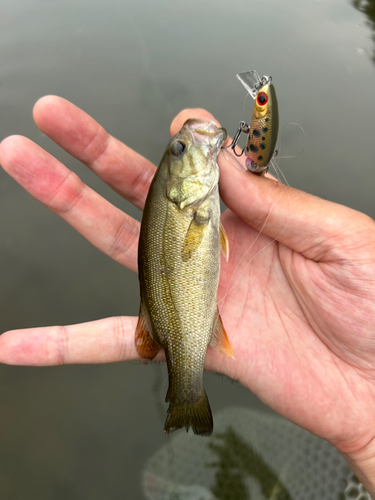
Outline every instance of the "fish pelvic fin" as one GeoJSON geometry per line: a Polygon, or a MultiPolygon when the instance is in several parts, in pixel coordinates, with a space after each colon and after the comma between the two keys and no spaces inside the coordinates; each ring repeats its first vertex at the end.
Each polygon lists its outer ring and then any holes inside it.
{"type": "Polygon", "coordinates": [[[151,360],[156,356],[160,349],[160,347],[153,338],[152,333],[152,328],[147,309],[142,299],[141,300],[140,309],[138,321],[135,334],[135,343],[136,349],[138,353],[142,358],[151,360]]]}
{"type": "Polygon", "coordinates": [[[227,236],[224,228],[221,222],[220,223],[220,232],[219,230],[220,236],[220,246],[226,261],[227,263],[229,259],[229,244],[227,236]]]}
{"type": "Polygon", "coordinates": [[[168,409],[166,423],[165,421],[164,433],[167,434],[185,426],[187,432],[190,426],[195,434],[203,436],[211,436],[213,429],[213,419],[208,399],[204,390],[203,389],[200,399],[196,401],[184,404],[174,404],[172,401],[168,409]]]}
{"type": "Polygon", "coordinates": [[[222,322],[219,312],[217,310],[217,317],[215,326],[213,331],[211,340],[210,345],[217,350],[223,354],[235,360],[233,353],[230,343],[222,322]]]}

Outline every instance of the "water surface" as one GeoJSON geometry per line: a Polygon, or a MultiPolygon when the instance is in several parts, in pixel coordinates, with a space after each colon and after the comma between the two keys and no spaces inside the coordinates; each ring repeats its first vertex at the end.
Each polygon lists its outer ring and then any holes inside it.
{"type": "MultiPolygon", "coordinates": [[[[50,1],[45,0],[0,1],[0,139],[14,133],[26,135],[53,154],[111,202],[140,220],[141,214],[47,138],[33,124],[31,110],[38,97],[54,93],[74,102],[100,122],[109,132],[157,164],[169,139],[169,124],[177,112],[186,107],[207,107],[233,135],[239,120],[247,118],[244,112],[245,92],[234,75],[249,68],[273,77],[279,100],[281,126],[297,121],[307,133],[303,155],[279,162],[290,185],[375,216],[374,185],[375,78],[373,29],[365,12],[366,2],[357,2],[357,8],[342,0],[301,2],[297,0],[238,1],[232,4],[219,0],[180,2],[166,0],[139,2],[111,0],[50,1]]],[[[166,391],[166,370],[130,362],[101,366],[71,366],[46,368],[0,367],[0,497],[6,499],[89,499],[141,498],[140,473],[147,458],[164,442],[162,402],[166,391]]],[[[110,260],[0,171],[0,332],[13,328],[82,322],[114,315],[137,315],[139,303],[138,277],[110,260]]],[[[208,373],[205,384],[214,412],[233,404],[266,409],[249,392],[223,378],[208,373]]],[[[245,102],[245,109],[251,113],[251,103],[245,102]]],[[[284,143],[288,146],[287,128],[284,143]]]]}

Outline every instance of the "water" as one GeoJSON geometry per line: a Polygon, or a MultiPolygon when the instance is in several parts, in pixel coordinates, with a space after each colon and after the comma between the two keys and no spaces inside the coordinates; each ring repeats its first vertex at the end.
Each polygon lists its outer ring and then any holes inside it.
{"type": "Polygon", "coordinates": [[[203,440],[196,439],[192,434],[181,433],[177,434],[148,460],[143,475],[144,490],[148,500],[163,500],[175,498],[182,500],[265,500],[344,500],[348,498],[359,500],[369,500],[367,495],[360,496],[358,481],[354,490],[356,494],[346,496],[342,493],[352,474],[344,459],[337,450],[325,441],[281,418],[250,409],[232,407],[217,413],[215,421],[215,431],[210,438],[203,440]],[[196,457],[193,462],[191,456],[196,457]]]}
{"type": "MultiPolygon", "coordinates": [[[[306,145],[302,156],[279,161],[290,185],[375,216],[373,189],[375,179],[373,135],[375,120],[375,79],[373,34],[366,15],[342,0],[302,2],[295,0],[238,1],[229,5],[221,0],[183,3],[164,0],[143,2],[90,0],[57,2],[49,0],[20,0],[11,3],[0,0],[0,139],[14,133],[26,135],[53,154],[111,202],[140,220],[141,214],[47,138],[33,124],[31,110],[38,97],[54,93],[74,102],[100,122],[109,132],[157,164],[168,140],[170,120],[184,107],[204,107],[210,110],[233,135],[239,120],[247,118],[243,111],[245,93],[235,77],[236,72],[252,69],[273,76],[280,107],[280,125],[297,121],[306,131],[306,145]]],[[[71,366],[48,368],[0,367],[0,497],[6,499],[76,499],[141,498],[141,470],[147,458],[164,442],[163,419],[158,407],[166,390],[166,368],[161,367],[161,388],[154,389],[155,367],[132,363],[97,366],[71,366]]],[[[137,277],[96,250],[56,215],[46,210],[1,170],[0,175],[0,329],[75,323],[116,315],[137,315],[139,302],[137,277]]],[[[205,383],[214,412],[237,403],[267,410],[243,388],[209,373],[205,383]]]]}

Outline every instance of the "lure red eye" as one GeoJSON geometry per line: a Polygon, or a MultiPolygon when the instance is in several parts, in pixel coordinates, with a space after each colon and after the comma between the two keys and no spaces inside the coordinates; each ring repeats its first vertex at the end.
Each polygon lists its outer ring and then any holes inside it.
{"type": "Polygon", "coordinates": [[[260,92],[257,96],[257,101],[258,105],[263,106],[268,102],[268,97],[266,93],[262,92],[260,92]]]}

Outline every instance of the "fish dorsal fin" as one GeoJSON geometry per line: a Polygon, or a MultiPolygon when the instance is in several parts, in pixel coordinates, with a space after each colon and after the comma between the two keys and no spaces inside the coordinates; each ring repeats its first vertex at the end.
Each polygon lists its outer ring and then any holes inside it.
{"type": "Polygon", "coordinates": [[[186,234],[184,245],[182,249],[182,260],[185,262],[189,260],[194,252],[197,251],[203,239],[204,235],[209,219],[205,220],[198,220],[195,216],[191,221],[188,230],[186,234]]]}
{"type": "Polygon", "coordinates": [[[160,347],[155,341],[152,336],[152,328],[151,326],[148,312],[144,304],[143,300],[141,300],[139,316],[135,334],[135,343],[136,349],[138,353],[142,358],[150,360],[154,358],[159,351],[160,347]]]}
{"type": "Polygon", "coordinates": [[[226,262],[228,262],[229,258],[229,244],[227,236],[224,228],[221,222],[220,223],[220,243],[221,249],[224,255],[226,262]]]}
{"type": "Polygon", "coordinates": [[[210,344],[211,346],[223,354],[233,359],[234,359],[233,352],[231,347],[225,330],[220,316],[219,312],[217,312],[217,317],[210,344]]]}

